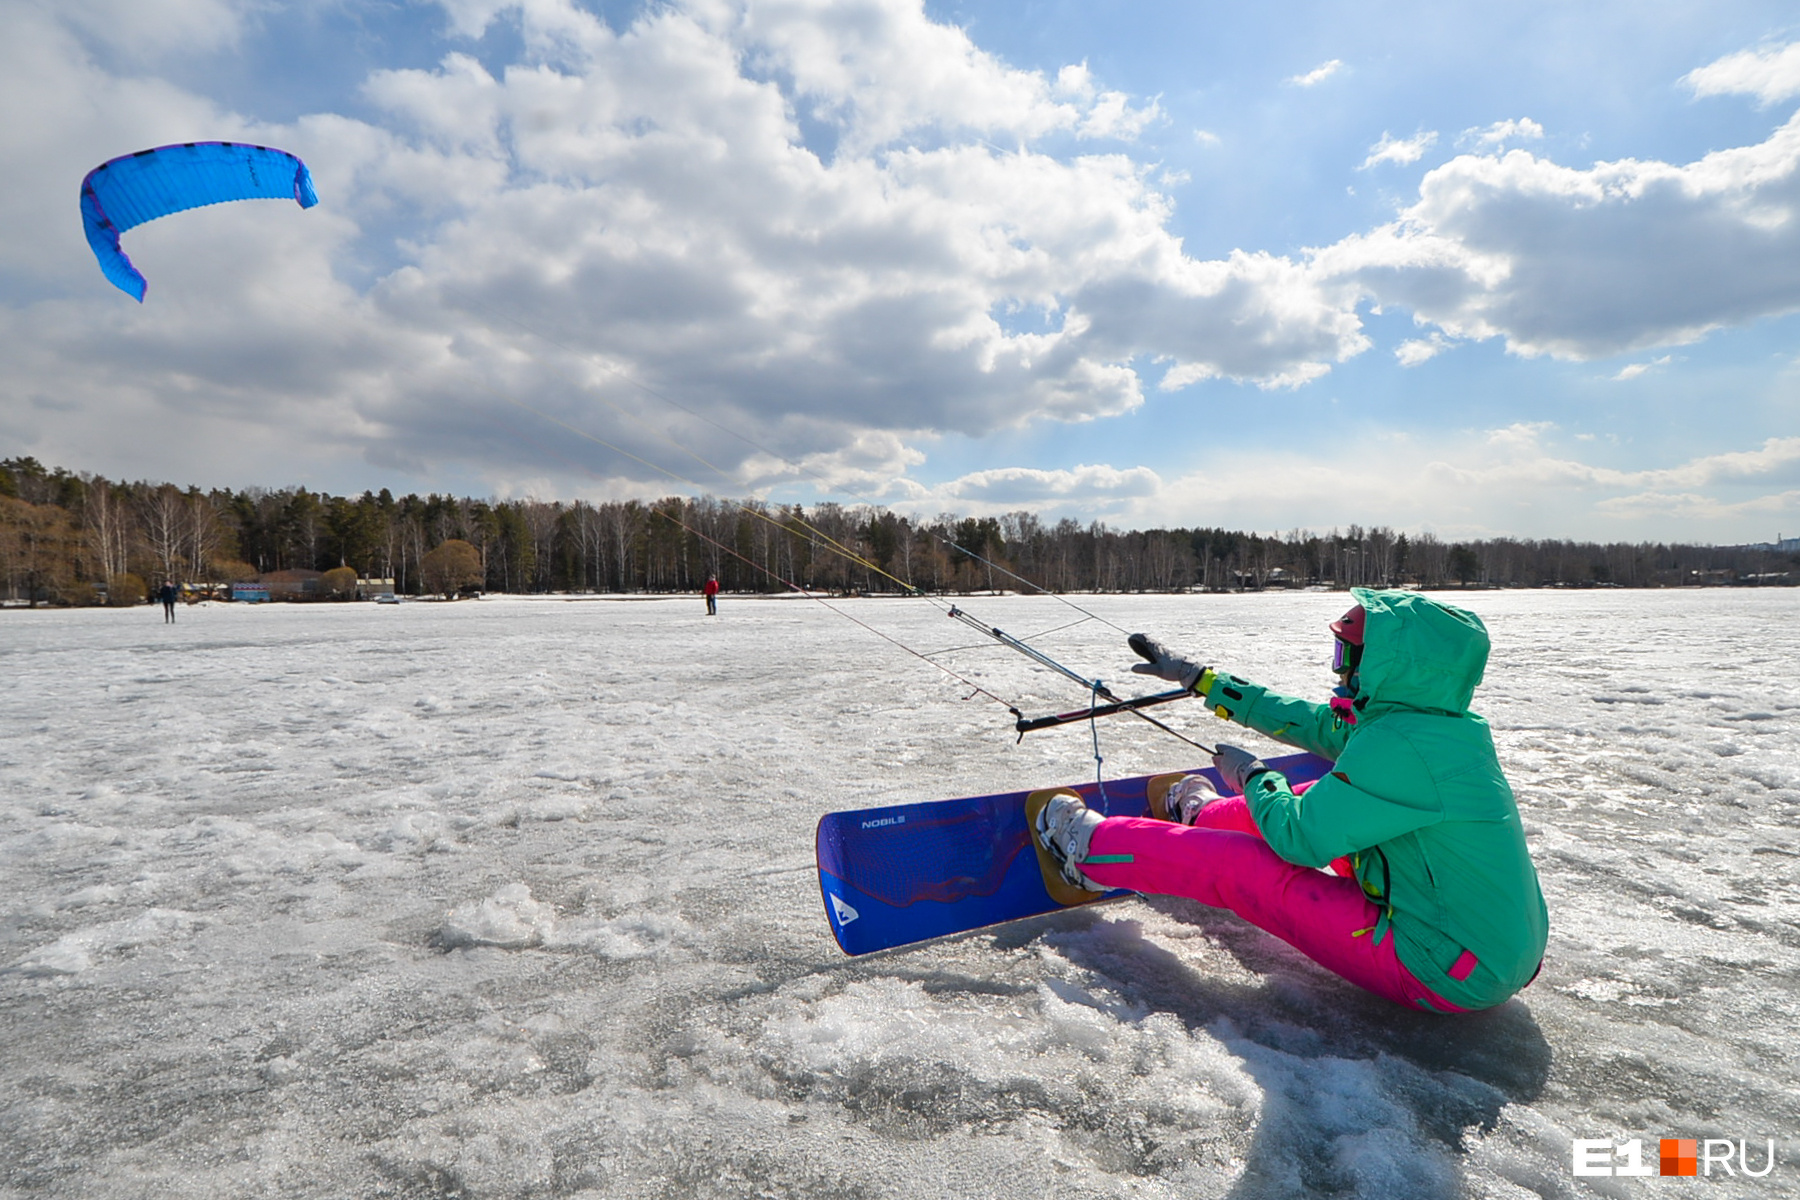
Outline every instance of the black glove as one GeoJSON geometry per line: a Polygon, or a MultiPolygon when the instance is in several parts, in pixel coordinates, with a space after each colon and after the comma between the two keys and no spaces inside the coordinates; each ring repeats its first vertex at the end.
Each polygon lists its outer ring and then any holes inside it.
{"type": "Polygon", "coordinates": [[[1220,744],[1217,748],[1212,761],[1222,780],[1238,794],[1245,794],[1249,783],[1255,775],[1270,770],[1267,765],[1250,752],[1235,746],[1220,744]]]}
{"type": "Polygon", "coordinates": [[[1192,690],[1207,669],[1175,654],[1142,633],[1133,633],[1128,638],[1129,647],[1147,662],[1131,666],[1132,673],[1155,676],[1192,690]]]}

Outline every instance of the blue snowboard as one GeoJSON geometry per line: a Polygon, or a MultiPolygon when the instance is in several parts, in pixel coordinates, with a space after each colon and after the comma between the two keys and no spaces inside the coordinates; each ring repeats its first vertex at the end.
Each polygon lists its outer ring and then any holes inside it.
{"type": "MultiPolygon", "coordinates": [[[[1023,791],[828,814],[821,819],[816,834],[817,866],[827,917],[840,946],[848,955],[861,955],[1059,910],[1064,906],[1049,894],[1026,824],[1025,803],[1031,792],[1023,791]]],[[[1146,787],[1152,775],[1106,782],[1104,803],[1094,782],[1072,787],[1092,806],[1110,816],[1145,816],[1148,809],[1146,787]]],[[[1296,786],[1318,779],[1331,767],[1324,759],[1302,754],[1268,760],[1296,786]]],[[[1101,899],[1132,894],[1114,890],[1101,899]]]]}

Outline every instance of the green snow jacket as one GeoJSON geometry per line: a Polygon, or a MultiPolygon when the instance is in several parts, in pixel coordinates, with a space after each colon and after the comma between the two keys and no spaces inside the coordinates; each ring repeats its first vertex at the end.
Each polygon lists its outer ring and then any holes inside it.
{"type": "Polygon", "coordinates": [[[1355,588],[1352,593],[1368,613],[1353,726],[1325,705],[1278,695],[1235,676],[1210,673],[1200,681],[1206,703],[1216,714],[1335,762],[1334,770],[1298,797],[1276,771],[1253,776],[1248,798],[1254,820],[1272,849],[1289,862],[1318,868],[1347,855],[1365,892],[1382,912],[1367,936],[1395,938],[1399,960],[1427,987],[1462,1008],[1479,1009],[1499,1004],[1530,982],[1541,963],[1547,939],[1547,912],[1511,790],[1499,766],[1489,726],[1467,708],[1483,673],[1490,643],[1485,628],[1476,615],[1411,592],[1355,588]]]}

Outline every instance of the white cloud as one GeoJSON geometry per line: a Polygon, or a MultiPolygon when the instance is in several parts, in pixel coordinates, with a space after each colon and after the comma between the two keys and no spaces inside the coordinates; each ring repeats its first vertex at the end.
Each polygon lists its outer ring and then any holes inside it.
{"type": "Polygon", "coordinates": [[[1370,148],[1370,153],[1357,170],[1365,170],[1382,163],[1391,163],[1406,165],[1417,161],[1437,142],[1438,134],[1434,131],[1422,132],[1409,139],[1395,139],[1385,130],[1380,141],[1370,148]]]}
{"type": "Polygon", "coordinates": [[[1135,139],[1146,126],[1163,116],[1159,104],[1155,101],[1141,108],[1132,108],[1125,93],[1111,90],[1098,96],[1077,128],[1079,136],[1090,138],[1111,138],[1128,141],[1135,139]]]}
{"type": "Polygon", "coordinates": [[[1621,519],[1661,522],[1680,520],[1711,525],[1736,524],[1748,518],[1760,525],[1772,517],[1800,517],[1800,488],[1736,502],[1722,501],[1715,497],[1691,493],[1646,492],[1601,501],[1596,507],[1603,515],[1621,519]]]}
{"type": "Polygon", "coordinates": [[[1624,366],[1610,379],[1615,382],[1620,382],[1632,380],[1650,371],[1655,368],[1667,365],[1671,360],[1671,356],[1665,355],[1648,362],[1631,363],[1624,366]]]}
{"type": "Polygon", "coordinates": [[[113,53],[138,61],[163,54],[211,51],[234,44],[242,34],[246,19],[263,6],[258,0],[14,0],[22,7],[38,8],[108,47],[113,53]]]}
{"type": "Polygon", "coordinates": [[[1687,165],[1629,159],[1573,169],[1517,149],[1498,155],[1462,155],[1426,173],[1418,200],[1389,225],[1320,250],[1311,265],[1328,278],[1355,279],[1380,303],[1407,306],[1418,320],[1457,338],[1503,337],[1513,353],[1587,359],[1694,341],[1713,329],[1800,308],[1800,277],[1790,267],[1800,256],[1800,126],[1799,116],[1756,145],[1717,151],[1687,165]]]}
{"type": "Polygon", "coordinates": [[[1159,382],[1158,390],[1168,392],[1179,391],[1200,382],[1219,377],[1219,373],[1215,367],[1205,363],[1185,363],[1175,365],[1166,371],[1159,382]]]}
{"type": "Polygon", "coordinates": [[[363,92],[374,102],[412,124],[434,144],[444,148],[493,155],[499,153],[500,112],[499,84],[475,58],[459,52],[446,56],[436,72],[404,70],[376,72],[364,85],[363,92]]]}
{"type": "Polygon", "coordinates": [[[924,462],[926,455],[889,431],[867,430],[844,437],[842,444],[833,450],[805,455],[795,461],[760,452],[746,460],[739,472],[760,493],[782,483],[817,483],[826,489],[872,496],[887,490],[908,471],[924,462]]]}
{"type": "Polygon", "coordinates": [[[1291,85],[1305,88],[1309,88],[1323,82],[1339,72],[1344,65],[1340,59],[1331,59],[1308,72],[1289,77],[1286,82],[1291,85]]]}
{"type": "Polygon", "coordinates": [[[740,19],[735,3],[696,3],[677,7],[682,19],[692,19],[717,46],[744,50],[752,64],[771,66],[791,74],[800,100],[814,107],[815,115],[839,122],[849,145],[858,150],[884,146],[923,130],[968,131],[1030,139],[1059,129],[1084,137],[1129,138],[1159,114],[1154,103],[1142,110],[1132,109],[1122,93],[1099,91],[1086,64],[1063,67],[1053,85],[1039,73],[1012,68],[976,46],[960,27],[931,22],[915,0],[759,0],[744,5],[740,19]]]}
{"type": "Polygon", "coordinates": [[[489,26],[500,18],[501,14],[512,9],[518,4],[518,0],[436,0],[437,6],[443,10],[449,18],[452,30],[459,36],[473,40],[482,37],[489,26]]]}
{"type": "Polygon", "coordinates": [[[1555,428],[1537,423],[1508,426],[1474,435],[1427,440],[1402,434],[1385,434],[1337,447],[1328,455],[1268,450],[1239,465],[1228,459],[1168,483],[1122,512],[1119,519],[1141,525],[1199,524],[1246,528],[1322,528],[1352,520],[1404,529],[1430,529],[1445,537],[1508,536],[1746,540],[1773,516],[1794,513],[1800,502],[1800,438],[1770,439],[1757,450],[1706,455],[1666,469],[1624,470],[1586,463],[1550,447],[1555,428]],[[1284,480],[1277,494],[1266,486],[1272,476],[1284,480]]]}
{"type": "Polygon", "coordinates": [[[1511,141],[1544,139],[1545,133],[1544,126],[1529,118],[1501,120],[1483,128],[1478,127],[1467,130],[1458,139],[1458,145],[1471,145],[1490,150],[1511,141]]]}
{"type": "Polygon", "coordinates": [[[1092,73],[1085,60],[1081,63],[1064,65],[1059,71],[1055,83],[1055,91],[1059,94],[1079,99],[1091,99],[1098,90],[1092,73]]]}
{"type": "Polygon", "coordinates": [[[1487,432],[1485,442],[1494,452],[1489,462],[1452,469],[1459,481],[1476,487],[1508,484],[1538,484],[1594,490],[1611,489],[1661,491],[1673,488],[1693,489],[1743,483],[1776,482],[1800,478],[1800,437],[1769,438],[1758,449],[1701,456],[1673,467],[1631,470],[1594,466],[1554,455],[1542,443],[1554,427],[1541,423],[1519,424],[1487,432]]]}
{"type": "Polygon", "coordinates": [[[1285,371],[1256,380],[1255,385],[1264,391],[1285,390],[1294,390],[1329,375],[1330,366],[1321,362],[1302,362],[1285,371]]]}
{"type": "Polygon", "coordinates": [[[1222,144],[1222,140],[1217,134],[1207,130],[1197,129],[1194,132],[1194,137],[1197,142],[1208,147],[1214,147],[1222,144]]]}
{"type": "Polygon", "coordinates": [[[1052,511],[1070,505],[1089,510],[1121,501],[1155,494],[1163,482],[1153,470],[1141,467],[1121,470],[1107,465],[1081,465],[1069,470],[1046,470],[1031,468],[1000,468],[968,474],[933,490],[933,496],[941,502],[979,513],[1027,507],[1052,511]]]}
{"type": "Polygon", "coordinates": [[[1420,365],[1453,346],[1452,342],[1444,337],[1441,333],[1434,331],[1428,338],[1408,340],[1400,344],[1395,351],[1395,356],[1401,366],[1409,368],[1420,365]]]}
{"type": "Polygon", "coordinates": [[[1666,486],[1677,485],[1694,487],[1729,482],[1769,479],[1800,479],[1800,437],[1768,438],[1758,450],[1724,453],[1700,457],[1674,469],[1635,472],[1625,476],[1648,486],[1666,486]]]}
{"type": "Polygon", "coordinates": [[[1691,88],[1697,97],[1738,94],[1756,96],[1763,107],[1800,95],[1800,42],[1736,52],[1725,56],[1682,77],[1682,82],[1691,88]]]}

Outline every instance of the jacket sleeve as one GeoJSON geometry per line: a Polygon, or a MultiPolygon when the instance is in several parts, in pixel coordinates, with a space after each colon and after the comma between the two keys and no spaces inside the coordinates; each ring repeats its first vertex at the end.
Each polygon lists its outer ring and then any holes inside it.
{"type": "Polygon", "coordinates": [[[1374,726],[1359,735],[1354,749],[1338,760],[1336,769],[1297,797],[1281,774],[1269,771],[1252,779],[1247,797],[1253,818],[1271,848],[1284,859],[1303,866],[1323,867],[1337,857],[1361,851],[1444,820],[1440,794],[1424,760],[1405,738],[1374,726]]]}
{"type": "Polygon", "coordinates": [[[1327,706],[1275,693],[1238,676],[1214,672],[1210,683],[1202,677],[1203,701],[1214,714],[1297,748],[1335,761],[1341,753],[1352,727],[1327,706]]]}

